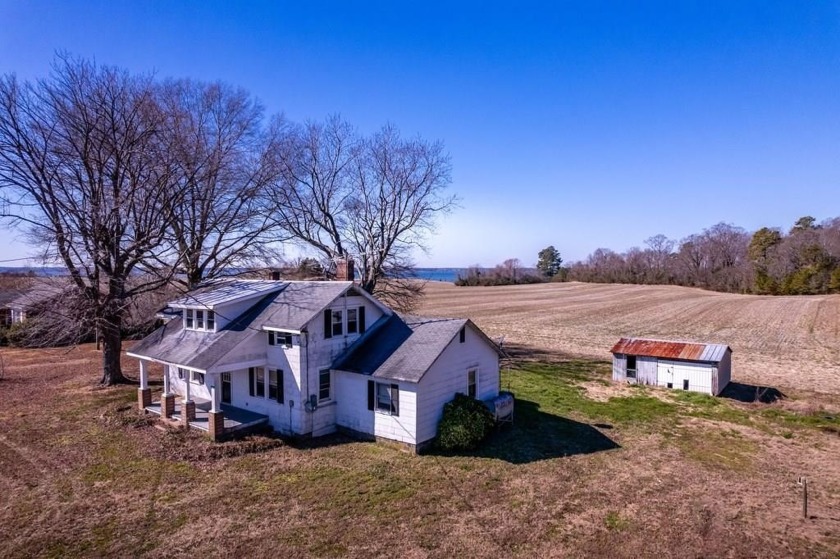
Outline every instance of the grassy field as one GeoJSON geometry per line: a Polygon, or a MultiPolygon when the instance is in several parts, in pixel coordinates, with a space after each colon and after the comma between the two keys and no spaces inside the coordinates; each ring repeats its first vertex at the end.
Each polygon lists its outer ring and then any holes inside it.
{"type": "Polygon", "coordinates": [[[653,337],[726,343],[733,348],[733,380],[778,388],[784,392],[803,390],[840,395],[840,295],[783,297],[728,294],[674,286],[655,286],[561,283],[500,287],[457,287],[449,283],[429,282],[421,314],[470,317],[495,339],[504,336],[506,345],[549,358],[560,356],[579,356],[609,361],[609,350],[621,336],[653,337]]]}
{"type": "Polygon", "coordinates": [[[86,346],[70,350],[0,350],[4,366],[0,389],[0,557],[136,556],[449,557],[836,557],[840,549],[840,441],[837,418],[822,409],[796,407],[796,397],[769,406],[608,383],[608,363],[582,359],[516,363],[503,373],[503,386],[517,393],[517,422],[497,433],[475,454],[413,456],[391,446],[331,437],[303,445],[260,436],[216,445],[196,434],[160,429],[134,409],[136,386],[96,389],[98,353],[86,346]],[[811,519],[802,519],[796,479],[803,474],[811,479],[811,519]]]}

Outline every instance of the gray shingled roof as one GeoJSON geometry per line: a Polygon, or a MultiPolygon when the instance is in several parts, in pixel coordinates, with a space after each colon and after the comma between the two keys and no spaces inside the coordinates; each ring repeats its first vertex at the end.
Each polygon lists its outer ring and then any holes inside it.
{"type": "Polygon", "coordinates": [[[267,294],[239,317],[217,332],[211,333],[184,329],[180,318],[172,320],[133,346],[129,352],[135,355],[206,371],[222,361],[240,344],[266,327],[293,330],[300,330],[352,284],[351,282],[271,282],[282,291],[267,294]]]}
{"type": "Polygon", "coordinates": [[[21,291],[17,290],[0,290],[0,308],[6,308],[16,299],[21,295],[21,291]]]}
{"type": "Polygon", "coordinates": [[[459,332],[469,321],[465,319],[435,318],[411,316],[399,316],[395,314],[388,318],[347,353],[335,362],[332,368],[341,370],[371,375],[376,378],[413,382],[419,382],[424,375],[447,346],[459,332]]]}
{"type": "Polygon", "coordinates": [[[5,304],[6,307],[18,310],[25,310],[44,303],[59,296],[70,287],[70,283],[63,278],[46,278],[37,280],[25,289],[18,291],[16,296],[5,304]]]}
{"type": "Polygon", "coordinates": [[[230,325],[220,332],[210,333],[183,329],[182,319],[178,318],[170,321],[133,346],[128,353],[134,355],[205,371],[211,368],[242,342],[257,333],[238,323],[230,325]]]}
{"type": "Polygon", "coordinates": [[[301,330],[311,320],[334,300],[352,286],[352,282],[346,281],[294,281],[284,282],[286,286],[283,290],[270,296],[271,303],[254,319],[252,326],[258,328],[268,327],[292,330],[301,330]]]}

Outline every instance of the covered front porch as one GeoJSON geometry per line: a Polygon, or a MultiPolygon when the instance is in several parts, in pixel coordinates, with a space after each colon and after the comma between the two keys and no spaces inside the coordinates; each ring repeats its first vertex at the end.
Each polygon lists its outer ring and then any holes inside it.
{"type": "MultiPolygon", "coordinates": [[[[222,403],[220,407],[220,412],[223,418],[223,435],[228,436],[234,436],[238,434],[244,434],[267,424],[269,418],[265,415],[222,403]]],[[[210,433],[211,411],[211,405],[209,401],[195,400],[194,417],[188,422],[189,427],[210,433]]],[[[180,397],[176,397],[172,410],[172,414],[166,418],[170,423],[183,425],[186,421],[183,415],[183,408],[180,397]]],[[[159,401],[145,407],[145,411],[158,415],[163,415],[163,403],[159,401]]]]}
{"type": "MultiPolygon", "coordinates": [[[[164,364],[163,391],[158,402],[153,402],[148,380],[148,362],[140,359],[140,387],[138,391],[138,407],[144,411],[159,415],[161,419],[171,424],[194,428],[208,433],[214,441],[231,436],[245,434],[268,424],[269,420],[268,416],[221,402],[223,387],[220,373],[199,372],[202,391],[205,397],[197,397],[192,394],[192,383],[189,379],[183,384],[184,394],[177,394],[172,389],[168,364],[164,364]],[[208,390],[210,398],[206,398],[208,390]]],[[[188,372],[191,377],[195,372],[188,372]]]]}

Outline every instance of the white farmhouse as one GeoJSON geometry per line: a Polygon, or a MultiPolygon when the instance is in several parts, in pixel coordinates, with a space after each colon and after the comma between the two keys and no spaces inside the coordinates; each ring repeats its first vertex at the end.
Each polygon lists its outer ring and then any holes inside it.
{"type": "Polygon", "coordinates": [[[669,388],[700,392],[712,395],[719,395],[731,380],[731,349],[728,345],[703,343],[657,340],[634,338],[622,338],[612,347],[613,361],[613,381],[653,385],[669,388]]]}
{"type": "Polygon", "coordinates": [[[181,314],[132,347],[128,354],[140,360],[139,407],[208,432],[215,440],[234,431],[266,423],[284,435],[318,436],[342,430],[361,437],[392,439],[419,450],[434,439],[444,404],[460,392],[488,401],[499,395],[499,348],[469,320],[404,316],[396,313],[349,281],[287,281],[233,280],[213,284],[169,303],[181,314]],[[164,387],[160,402],[152,402],[147,369],[149,361],[164,364],[164,387]]]}

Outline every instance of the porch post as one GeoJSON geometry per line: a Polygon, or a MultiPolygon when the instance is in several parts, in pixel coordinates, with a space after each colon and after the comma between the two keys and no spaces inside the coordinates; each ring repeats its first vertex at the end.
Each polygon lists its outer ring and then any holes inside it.
{"type": "Polygon", "coordinates": [[[221,439],[224,433],[224,416],[220,406],[220,376],[218,373],[208,374],[213,382],[210,384],[211,402],[211,409],[208,415],[208,432],[211,439],[217,441],[221,439]]]}
{"type": "Polygon", "coordinates": [[[219,375],[215,373],[211,375],[212,383],[210,387],[211,397],[211,412],[221,412],[220,401],[220,393],[221,391],[218,385],[219,375]]]}
{"type": "Polygon", "coordinates": [[[138,406],[140,410],[144,410],[151,405],[151,390],[148,386],[148,379],[147,364],[145,360],[139,360],[140,374],[140,386],[138,390],[138,406]]]}
{"type": "Polygon", "coordinates": [[[166,419],[171,418],[174,414],[175,395],[171,393],[170,378],[172,371],[172,366],[168,365],[164,365],[164,391],[161,397],[161,416],[166,419]]]}
{"type": "Polygon", "coordinates": [[[195,420],[195,403],[191,398],[191,382],[190,378],[192,374],[191,372],[187,372],[185,383],[185,397],[182,402],[181,419],[184,424],[184,426],[189,427],[189,422],[195,420]]]}

